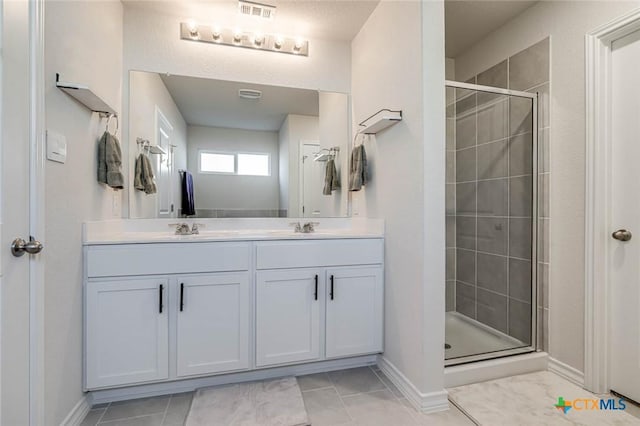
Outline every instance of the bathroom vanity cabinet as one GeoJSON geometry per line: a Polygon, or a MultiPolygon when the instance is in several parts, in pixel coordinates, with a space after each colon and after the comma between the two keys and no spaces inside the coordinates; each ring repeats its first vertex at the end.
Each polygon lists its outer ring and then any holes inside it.
{"type": "Polygon", "coordinates": [[[256,280],[257,294],[256,300],[257,318],[257,367],[323,359],[321,342],[325,342],[324,359],[382,352],[383,293],[382,268],[375,267],[311,268],[265,271],[258,271],[256,280]]]}
{"type": "Polygon", "coordinates": [[[90,390],[169,381],[378,353],[383,351],[383,238],[352,238],[348,239],[289,240],[122,244],[85,245],[85,386],[90,390]]]}

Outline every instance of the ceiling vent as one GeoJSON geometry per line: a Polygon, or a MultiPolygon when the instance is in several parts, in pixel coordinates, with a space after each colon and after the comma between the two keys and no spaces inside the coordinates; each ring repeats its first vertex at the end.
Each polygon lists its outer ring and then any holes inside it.
{"type": "Polygon", "coordinates": [[[263,4],[246,1],[239,1],[239,12],[243,15],[258,17],[266,19],[273,19],[275,12],[276,7],[274,6],[263,4]]]}
{"type": "Polygon", "coordinates": [[[257,100],[261,98],[262,96],[262,92],[258,90],[250,89],[239,89],[238,94],[240,98],[253,100],[257,100]]]}

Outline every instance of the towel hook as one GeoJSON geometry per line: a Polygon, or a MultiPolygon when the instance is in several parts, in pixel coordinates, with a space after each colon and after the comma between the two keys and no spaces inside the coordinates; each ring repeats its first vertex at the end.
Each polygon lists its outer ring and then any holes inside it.
{"type": "Polygon", "coordinates": [[[117,133],[119,129],[119,120],[117,115],[115,114],[109,114],[107,118],[107,122],[106,129],[107,132],[110,132],[110,127],[111,119],[115,117],[116,121],[116,128],[114,134],[118,134],[117,133]]]}

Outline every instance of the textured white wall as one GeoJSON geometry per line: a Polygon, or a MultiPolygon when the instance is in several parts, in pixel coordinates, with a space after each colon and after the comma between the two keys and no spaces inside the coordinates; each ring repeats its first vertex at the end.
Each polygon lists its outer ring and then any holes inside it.
{"type": "Polygon", "coordinates": [[[287,215],[290,217],[295,217],[299,215],[299,185],[299,163],[300,141],[319,141],[319,121],[318,117],[289,114],[283,123],[280,129],[280,149],[285,148],[288,153],[288,166],[286,172],[282,171],[284,177],[286,177],[286,181],[282,180],[280,184],[287,189],[287,194],[286,198],[288,201],[284,208],[288,210],[287,215]]]}
{"type": "Polygon", "coordinates": [[[339,147],[340,151],[335,158],[336,167],[341,184],[341,188],[335,191],[329,196],[322,195],[320,209],[321,213],[320,217],[348,216],[348,166],[351,143],[350,138],[350,112],[348,94],[320,92],[319,97],[319,139],[321,148],[339,147]]]}
{"type": "MultiPolygon", "coordinates": [[[[135,160],[139,152],[139,148],[135,142],[138,137],[148,140],[153,144],[157,144],[156,113],[157,106],[173,127],[170,144],[176,145],[174,152],[174,162],[175,176],[173,180],[173,203],[177,212],[181,201],[178,170],[186,168],[187,160],[187,125],[178,108],[159,75],[155,73],[133,72],[130,75],[130,89],[129,100],[130,110],[128,132],[128,140],[134,142],[129,145],[128,161],[125,166],[129,168],[128,180],[130,211],[130,218],[154,218],[158,216],[157,194],[148,195],[143,192],[133,189],[133,179],[135,160]]],[[[152,164],[157,165],[159,159],[157,155],[149,155],[152,164]]]]}
{"type": "Polygon", "coordinates": [[[352,43],[352,94],[354,130],[357,131],[357,123],[382,108],[403,110],[403,121],[365,141],[371,181],[363,190],[352,194],[354,215],[385,219],[385,356],[422,392],[439,392],[443,387],[444,302],[444,254],[444,165],[444,19],[442,2],[404,2],[384,1],[379,4],[352,43]]]}
{"type": "Polygon", "coordinates": [[[180,18],[139,9],[134,3],[125,5],[125,43],[124,60],[125,70],[134,69],[218,79],[295,87],[348,93],[350,88],[349,72],[350,60],[349,42],[318,40],[310,39],[310,53],[308,57],[280,54],[255,50],[186,41],[179,39],[179,23],[193,17],[180,18]]]}
{"type": "MultiPolygon", "coordinates": [[[[288,119],[287,117],[283,122],[279,130],[278,135],[279,159],[278,176],[279,174],[279,210],[287,210],[289,206],[289,146],[288,119]]],[[[290,216],[289,211],[286,216],[290,216]]]]}
{"type": "MultiPolygon", "coordinates": [[[[59,425],[82,396],[82,317],[83,295],[82,222],[113,218],[113,191],[97,184],[97,140],[104,130],[104,123],[83,106],[55,87],[55,74],[60,72],[62,80],[86,84],[117,110],[121,110],[122,42],[122,4],[118,1],[92,2],[57,1],[46,3],[45,28],[46,124],[48,129],[66,135],[69,155],[65,164],[46,162],[46,238],[48,249],[43,252],[46,264],[45,281],[45,425],[59,425]]],[[[121,194],[115,193],[119,204],[121,194]]]]}
{"type": "Polygon", "coordinates": [[[188,167],[194,177],[195,209],[263,209],[274,210],[279,208],[278,143],[278,132],[259,131],[213,127],[188,126],[188,167]],[[197,171],[199,166],[198,154],[199,150],[209,150],[227,152],[266,153],[270,155],[271,167],[271,176],[247,176],[212,174],[201,174],[197,171]]]}
{"type": "Polygon", "coordinates": [[[424,232],[423,236],[424,244],[422,279],[423,290],[422,301],[424,309],[422,320],[424,327],[421,337],[422,343],[422,360],[425,365],[420,389],[426,393],[444,392],[445,299],[445,257],[446,253],[445,230],[445,183],[446,165],[445,154],[446,150],[445,79],[445,59],[444,36],[445,32],[444,13],[444,1],[422,1],[421,26],[422,56],[421,69],[422,89],[421,93],[424,117],[422,139],[424,145],[422,179],[424,186],[423,213],[424,232]]]}
{"type": "Polygon", "coordinates": [[[584,36],[587,32],[639,6],[640,2],[599,1],[585,2],[558,1],[554,2],[540,2],[482,40],[469,50],[455,58],[456,79],[462,81],[513,54],[551,35],[551,119],[550,167],[552,175],[550,186],[550,206],[551,228],[549,232],[550,244],[550,277],[551,287],[549,293],[550,318],[549,323],[549,351],[551,356],[579,370],[584,370],[584,265],[585,145],[585,68],[584,36]]]}

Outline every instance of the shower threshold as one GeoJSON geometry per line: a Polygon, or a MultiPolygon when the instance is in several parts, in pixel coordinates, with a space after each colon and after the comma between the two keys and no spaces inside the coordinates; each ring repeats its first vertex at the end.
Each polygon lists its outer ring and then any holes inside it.
{"type": "Polygon", "coordinates": [[[478,355],[492,354],[495,356],[502,356],[502,352],[510,351],[516,349],[528,350],[530,345],[457,312],[447,312],[445,322],[446,326],[445,335],[445,343],[451,347],[445,350],[445,365],[453,365],[462,362],[466,362],[465,358],[478,355]]]}

